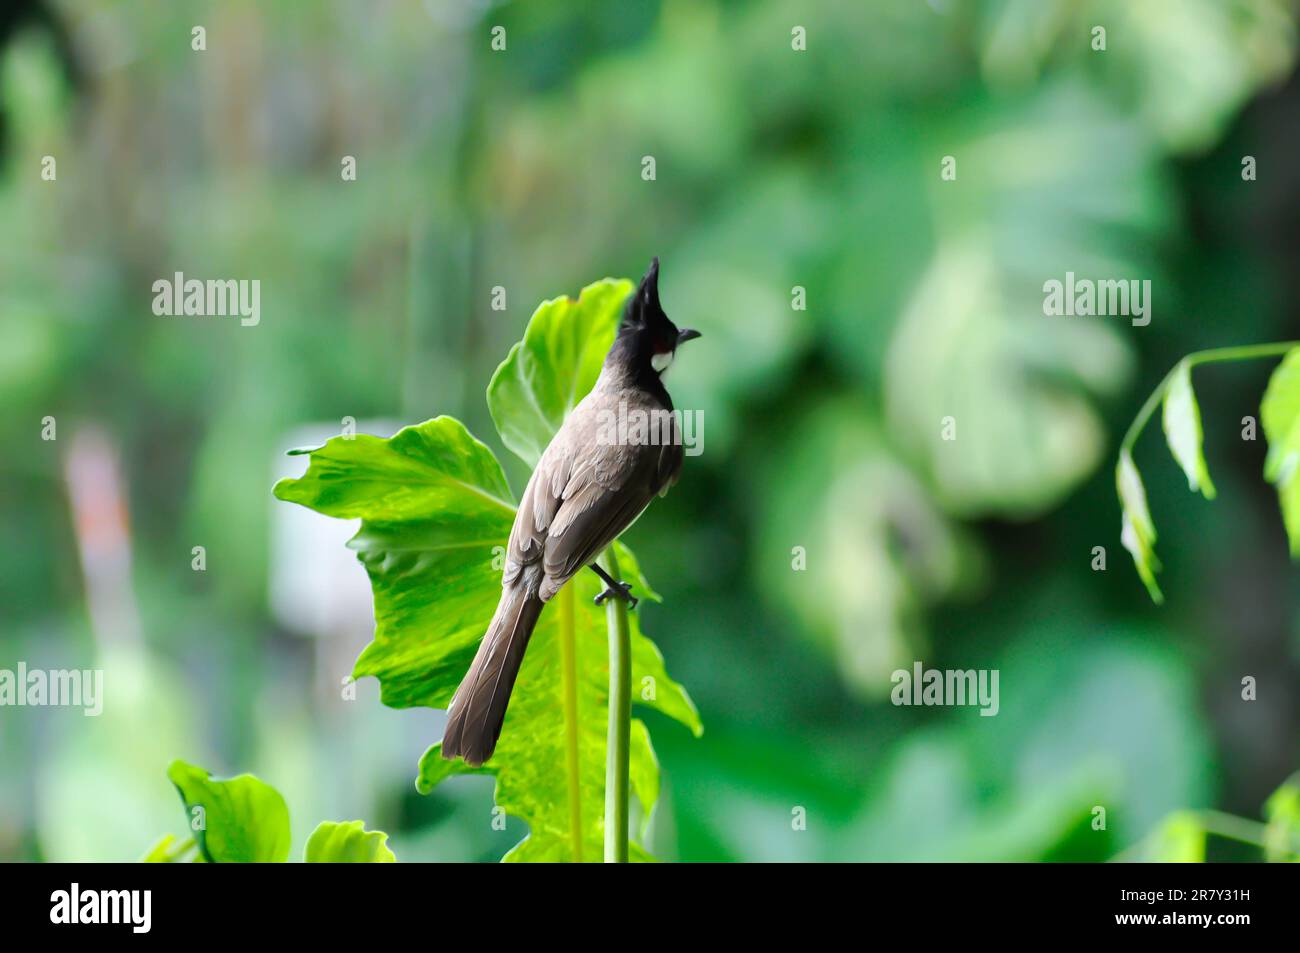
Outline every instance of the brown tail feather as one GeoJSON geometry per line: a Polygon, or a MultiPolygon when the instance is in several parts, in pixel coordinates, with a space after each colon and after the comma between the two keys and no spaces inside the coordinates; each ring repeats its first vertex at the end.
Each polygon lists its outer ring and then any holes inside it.
{"type": "Polygon", "coordinates": [[[533,588],[521,580],[518,585],[504,589],[497,609],[470,668],[457,690],[449,710],[450,716],[444,732],[441,752],[444,758],[451,759],[460,756],[471,766],[478,766],[490,758],[498,741],[514,684],[528,643],[544,604],[533,588]]]}

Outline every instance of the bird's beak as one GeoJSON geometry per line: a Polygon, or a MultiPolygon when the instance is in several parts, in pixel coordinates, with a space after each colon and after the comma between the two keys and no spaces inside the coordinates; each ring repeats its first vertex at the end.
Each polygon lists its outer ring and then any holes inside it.
{"type": "Polygon", "coordinates": [[[687,341],[701,337],[701,332],[688,328],[681,328],[678,333],[677,344],[679,345],[687,341]]]}

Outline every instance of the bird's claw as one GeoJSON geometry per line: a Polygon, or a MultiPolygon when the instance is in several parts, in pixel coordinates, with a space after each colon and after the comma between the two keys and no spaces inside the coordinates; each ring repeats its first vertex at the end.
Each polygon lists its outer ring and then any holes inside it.
{"type": "Polygon", "coordinates": [[[626,602],[629,608],[635,609],[640,601],[631,595],[631,584],[622,580],[615,585],[609,586],[594,598],[595,605],[602,605],[608,598],[619,598],[626,602]]]}

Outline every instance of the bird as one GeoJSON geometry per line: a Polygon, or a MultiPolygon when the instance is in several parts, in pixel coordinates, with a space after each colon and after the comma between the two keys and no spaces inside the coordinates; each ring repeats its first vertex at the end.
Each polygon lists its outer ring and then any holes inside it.
{"type": "Polygon", "coordinates": [[[470,667],[453,696],[441,746],[442,756],[476,767],[487,761],[495,750],[527,645],[546,603],[585,566],[595,571],[607,585],[595,603],[616,597],[635,608],[630,583],[614,580],[594,561],[651,503],[677,482],[685,456],[672,402],[662,380],[680,345],[701,335],[697,330],[677,327],[662,310],[658,288],[659,260],[656,256],[633,294],[627,299],[617,333],[592,390],[578,402],[543,452],[520,500],[507,546],[499,603],[470,667]],[[634,428],[619,431],[636,435],[637,439],[611,439],[609,421],[635,412],[668,422],[671,432],[648,441],[634,428]]]}

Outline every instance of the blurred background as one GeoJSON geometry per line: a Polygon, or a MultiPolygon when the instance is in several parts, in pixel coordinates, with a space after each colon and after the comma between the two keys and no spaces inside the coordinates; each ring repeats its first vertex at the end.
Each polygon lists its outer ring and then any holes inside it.
{"type": "MultiPolygon", "coordinates": [[[[1251,819],[1300,762],[1300,667],[1296,583],[1274,494],[1261,477],[1265,443],[1241,439],[1272,366],[1223,364],[1196,372],[1217,502],[1192,496],[1153,424],[1137,449],[1160,539],[1166,606],[1151,605],[1120,542],[1112,463],[1119,436],[1167,368],[1192,349],[1297,337],[1300,167],[1294,4],[1280,0],[1005,0],[474,2],[10,2],[0,14],[0,643],[0,668],[105,668],[106,710],[0,708],[0,860],[131,860],[185,820],[164,769],[177,756],[223,774],[253,771],[286,794],[297,848],[319,819],[365,818],[405,860],[496,860],[523,832],[490,828],[491,779],[454,778],[423,798],[412,785],[419,754],[441,734],[441,712],[383,709],[373,680],[340,690],[371,629],[368,583],[343,543],[355,528],[272,499],[273,480],[302,470],[283,450],[340,432],[345,417],[378,434],[443,413],[457,416],[499,453],[518,492],[528,473],[501,445],[486,411],[484,387],[538,303],[608,275],[637,278],[658,253],[666,311],[702,331],[669,380],[677,405],[705,411],[704,453],[627,538],[665,603],[644,606],[643,624],[702,710],[704,738],[648,713],[665,784],[650,845],[660,858],[692,860],[1087,860],[1158,855],[1171,811],[1212,808],[1251,819]],[[889,673],[916,660],[929,667],[1000,669],[1001,712],[891,706],[889,673]],[[152,282],[174,274],[261,279],[261,322],[154,316],[152,282]],[[1042,283],[1066,274],[1152,280],[1152,320],[1044,317],[1042,283]],[[937,439],[948,414],[959,419],[955,445],[937,439]],[[1241,701],[1243,676],[1259,679],[1258,700],[1241,701]],[[940,179],[942,157],[957,158],[956,180],[940,179]]],[[[1210,859],[1256,859],[1258,850],[1213,837],[1210,859]]]]}

